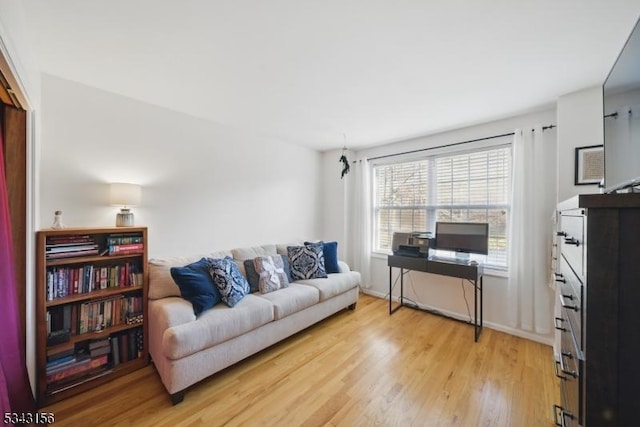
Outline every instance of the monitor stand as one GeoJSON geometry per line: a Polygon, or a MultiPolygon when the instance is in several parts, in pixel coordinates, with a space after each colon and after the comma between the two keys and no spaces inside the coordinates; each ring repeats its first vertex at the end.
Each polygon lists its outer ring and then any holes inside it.
{"type": "Polygon", "coordinates": [[[459,262],[466,263],[468,263],[470,259],[470,254],[465,252],[456,252],[455,255],[455,260],[459,262]]]}

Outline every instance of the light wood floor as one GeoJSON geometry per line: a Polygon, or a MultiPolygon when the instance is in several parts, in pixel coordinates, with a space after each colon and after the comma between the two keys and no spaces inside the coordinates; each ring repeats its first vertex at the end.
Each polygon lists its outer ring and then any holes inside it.
{"type": "Polygon", "coordinates": [[[552,405],[559,402],[559,388],[553,372],[552,351],[550,347],[485,328],[478,343],[473,343],[473,328],[468,325],[405,307],[389,317],[387,301],[362,294],[355,312],[346,310],[190,388],[181,404],[172,406],[153,365],[111,382],[84,394],[41,409],[55,414],[56,426],[216,426],[220,425],[315,426],[553,426],[552,405]]]}

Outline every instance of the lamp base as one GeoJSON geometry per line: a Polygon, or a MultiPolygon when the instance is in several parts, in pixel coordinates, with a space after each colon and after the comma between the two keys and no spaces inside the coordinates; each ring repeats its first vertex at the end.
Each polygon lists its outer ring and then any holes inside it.
{"type": "Polygon", "coordinates": [[[122,208],[120,212],[116,215],[116,227],[130,227],[134,226],[134,214],[129,210],[131,209],[122,208]]]}

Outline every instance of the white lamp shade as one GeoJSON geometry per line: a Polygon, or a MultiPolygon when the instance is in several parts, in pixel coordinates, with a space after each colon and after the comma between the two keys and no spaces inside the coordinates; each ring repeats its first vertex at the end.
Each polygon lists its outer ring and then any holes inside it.
{"type": "Polygon", "coordinates": [[[136,184],[122,183],[112,183],[110,186],[110,200],[112,205],[121,206],[136,206],[140,204],[141,198],[141,186],[136,184]]]}

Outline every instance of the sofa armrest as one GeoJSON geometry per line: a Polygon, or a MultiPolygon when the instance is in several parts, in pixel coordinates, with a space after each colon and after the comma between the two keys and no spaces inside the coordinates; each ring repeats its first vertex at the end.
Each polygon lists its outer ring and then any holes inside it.
{"type": "Polygon", "coordinates": [[[168,297],[149,302],[149,313],[150,321],[158,330],[163,331],[174,326],[195,321],[196,317],[194,313],[192,304],[180,297],[168,297]]]}
{"type": "Polygon", "coordinates": [[[341,273],[345,273],[351,271],[349,266],[346,262],[342,261],[338,261],[339,272],[341,273]]]}

